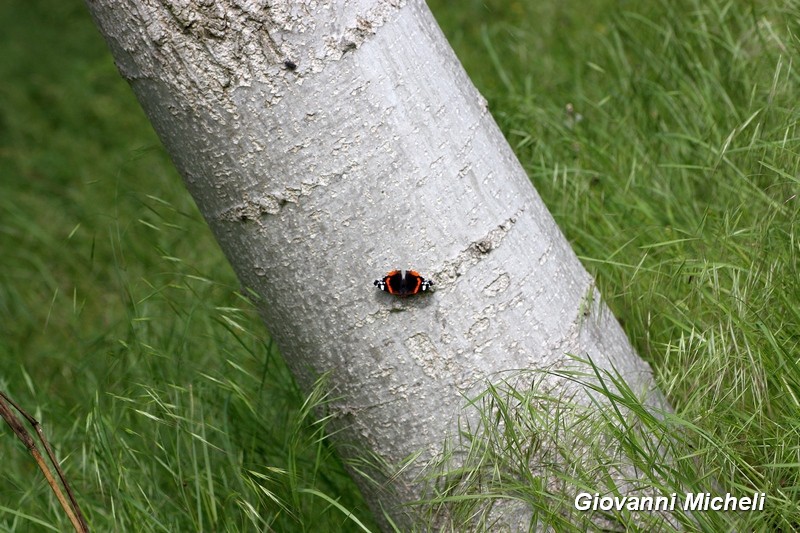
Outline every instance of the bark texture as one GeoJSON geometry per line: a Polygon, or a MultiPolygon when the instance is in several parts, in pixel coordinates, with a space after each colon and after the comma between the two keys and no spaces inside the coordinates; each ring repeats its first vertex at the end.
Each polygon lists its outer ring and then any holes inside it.
{"type": "MultiPolygon", "coordinates": [[[[461,413],[464,399],[510,371],[566,365],[566,352],[591,357],[603,367],[615,366],[635,389],[651,388],[650,368],[633,353],[627,338],[595,292],[593,283],[555,224],[423,2],[394,0],[325,1],[251,0],[88,0],[88,5],[112,52],[121,73],[129,82],[244,286],[257,293],[263,318],[300,383],[307,386],[321,373],[331,371],[342,438],[394,464],[421,450],[419,465],[436,454],[461,413]],[[399,300],[374,288],[371,282],[393,268],[413,268],[437,283],[433,294],[399,300]]],[[[420,497],[413,467],[393,480],[394,496],[379,496],[369,484],[361,485],[376,513],[381,505],[397,518],[402,514],[397,505],[420,497]]]]}

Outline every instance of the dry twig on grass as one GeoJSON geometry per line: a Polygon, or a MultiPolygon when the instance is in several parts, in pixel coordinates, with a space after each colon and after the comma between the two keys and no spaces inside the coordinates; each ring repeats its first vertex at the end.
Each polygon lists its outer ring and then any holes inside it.
{"type": "Polygon", "coordinates": [[[77,532],[82,533],[88,533],[88,526],[61,468],[55,457],[38,421],[19,406],[4,393],[0,391],[0,415],[24,444],[36,461],[77,532]],[[9,404],[21,414],[35,430],[66,491],[69,501],[65,497],[30,433],[9,406],[9,404]]]}

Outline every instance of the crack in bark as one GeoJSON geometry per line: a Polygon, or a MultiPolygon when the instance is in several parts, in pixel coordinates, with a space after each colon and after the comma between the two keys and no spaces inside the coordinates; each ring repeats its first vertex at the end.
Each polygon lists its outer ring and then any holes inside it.
{"type": "Polygon", "coordinates": [[[231,222],[247,222],[260,219],[265,216],[277,214],[288,201],[285,197],[272,194],[268,194],[255,199],[248,199],[243,202],[224,211],[219,216],[220,220],[231,222]]]}
{"type": "Polygon", "coordinates": [[[469,268],[478,263],[494,250],[500,246],[505,237],[510,231],[525,208],[523,206],[515,214],[504,221],[481,238],[473,242],[453,259],[446,262],[435,279],[438,286],[445,286],[453,282],[469,268]]]}
{"type": "Polygon", "coordinates": [[[407,3],[403,0],[388,0],[379,3],[362,16],[356,16],[355,23],[349,24],[339,36],[331,35],[328,39],[327,45],[331,52],[331,56],[337,60],[347,53],[355,50],[363,44],[368,38],[376,33],[378,28],[385,24],[389,18],[391,12],[398,10],[407,3]]]}
{"type": "MultiPolygon", "coordinates": [[[[260,219],[267,216],[277,215],[287,204],[299,204],[302,198],[311,196],[315,189],[328,186],[331,181],[330,176],[322,176],[318,181],[309,183],[301,182],[299,186],[285,186],[282,192],[272,193],[263,193],[253,197],[247,198],[240,204],[232,206],[222,211],[218,216],[218,220],[230,222],[247,222],[260,219]]],[[[342,178],[347,173],[339,173],[336,177],[342,178]]]]}

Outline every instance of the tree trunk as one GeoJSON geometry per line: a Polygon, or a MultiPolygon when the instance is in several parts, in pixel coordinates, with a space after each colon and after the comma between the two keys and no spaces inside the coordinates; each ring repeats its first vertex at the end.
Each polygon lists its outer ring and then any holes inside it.
{"type": "MultiPolygon", "coordinates": [[[[339,437],[393,464],[421,451],[416,464],[393,479],[393,495],[379,494],[370,483],[360,483],[376,514],[383,508],[396,520],[404,520],[398,505],[423,497],[414,476],[422,465],[437,454],[462,413],[466,399],[509,370],[539,370],[568,365],[568,353],[590,357],[603,368],[615,367],[636,391],[652,388],[650,369],[633,352],[623,331],[599,300],[592,281],[552,219],[423,2],[396,0],[362,0],[358,2],[88,0],[88,6],[112,51],[120,71],[129,82],[244,286],[256,293],[262,317],[299,382],[306,388],[325,371],[336,391],[339,437]],[[435,282],[435,292],[400,299],[375,288],[372,282],[390,270],[411,268],[435,282]]],[[[552,387],[566,387],[565,382],[548,376],[552,387]]]]}

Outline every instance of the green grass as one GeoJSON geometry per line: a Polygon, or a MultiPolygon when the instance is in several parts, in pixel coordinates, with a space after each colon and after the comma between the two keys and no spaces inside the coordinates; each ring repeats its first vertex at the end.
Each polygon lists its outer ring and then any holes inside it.
{"type": "MultiPolygon", "coordinates": [[[[800,150],[797,58],[800,8],[786,2],[660,1],[628,3],[599,0],[591,3],[537,2],[432,2],[437,18],[539,191],[639,352],[653,367],[676,412],[654,419],[631,396],[599,390],[620,408],[595,411],[498,382],[474,401],[482,426],[464,429],[469,460],[461,471],[431,470],[437,496],[423,505],[433,514],[446,512],[457,523],[487,513],[491,502],[521,502],[534,508],[538,519],[556,526],[581,522],[559,484],[595,487],[602,471],[560,469],[554,456],[540,472],[529,472],[526,442],[547,444],[554,436],[584,440],[591,456],[604,457],[590,436],[603,431],[618,435],[620,451],[662,491],[766,492],[769,498],[764,513],[707,513],[680,521],[693,530],[789,530],[800,527],[800,292],[798,212],[800,150]]],[[[299,392],[128,89],[116,72],[81,2],[53,2],[0,3],[0,386],[42,422],[94,530],[100,531],[333,531],[377,528],[360,495],[323,436],[325,424],[312,408],[327,402],[324,379],[309,397],[299,392]]],[[[67,530],[68,522],[21,444],[5,428],[0,433],[0,531],[67,530]]],[[[637,515],[605,517],[620,524],[637,515]]]]}

